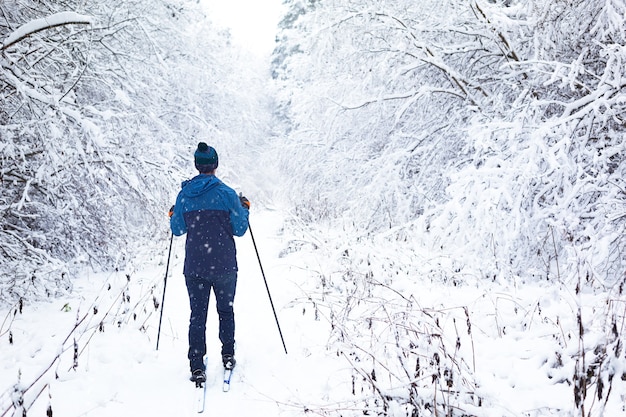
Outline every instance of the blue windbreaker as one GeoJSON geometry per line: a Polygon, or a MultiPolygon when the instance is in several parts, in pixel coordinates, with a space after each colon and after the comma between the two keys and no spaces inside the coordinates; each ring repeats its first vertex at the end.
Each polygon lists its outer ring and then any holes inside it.
{"type": "Polygon", "coordinates": [[[248,209],[243,207],[235,191],[226,185],[213,175],[201,174],[182,183],[182,188],[177,197],[170,223],[172,233],[177,236],[187,233],[186,244],[186,252],[183,275],[197,275],[203,277],[232,273],[237,271],[236,249],[233,236],[243,236],[248,228],[248,209]]]}

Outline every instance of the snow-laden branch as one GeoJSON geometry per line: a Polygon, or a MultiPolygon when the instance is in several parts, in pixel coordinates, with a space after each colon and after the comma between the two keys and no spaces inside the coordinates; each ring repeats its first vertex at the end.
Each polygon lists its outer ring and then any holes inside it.
{"type": "Polygon", "coordinates": [[[83,15],[73,12],[67,11],[53,14],[47,17],[33,20],[21,26],[7,37],[0,46],[0,50],[4,50],[31,35],[38,32],[60,26],[72,24],[92,24],[94,19],[90,16],[83,15]]]}
{"type": "Polygon", "coordinates": [[[383,101],[401,100],[412,99],[411,102],[415,101],[415,99],[422,97],[430,93],[444,93],[459,97],[461,99],[467,98],[466,97],[453,90],[444,88],[421,87],[415,91],[407,92],[406,93],[390,94],[384,95],[383,97],[367,99],[360,103],[350,104],[335,103],[341,106],[345,110],[354,110],[362,108],[375,103],[379,103],[383,101]]]}

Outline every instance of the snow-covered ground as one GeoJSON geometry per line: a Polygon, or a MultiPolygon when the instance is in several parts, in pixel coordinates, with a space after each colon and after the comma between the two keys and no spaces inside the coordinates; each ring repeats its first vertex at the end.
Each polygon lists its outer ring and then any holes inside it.
{"type": "MultiPolygon", "coordinates": [[[[186,330],[189,311],[182,273],[184,238],[175,238],[168,280],[159,350],[155,349],[159,315],[153,300],[160,302],[169,241],[163,243],[163,251],[156,255],[146,254],[142,269],[111,274],[85,274],[76,284],[73,296],[39,304],[1,310],[0,335],[0,416],[16,416],[10,402],[19,400],[21,390],[29,416],[43,416],[50,405],[54,416],[195,416],[194,390],[188,374],[186,330]]],[[[304,247],[298,252],[285,253],[287,240],[279,211],[253,211],[250,220],[288,351],[285,355],[250,235],[237,239],[240,270],[235,307],[237,328],[237,365],[230,392],[222,393],[217,321],[213,302],[208,324],[208,387],[206,415],[256,416],[261,417],[316,415],[352,415],[355,384],[353,365],[368,370],[369,364],[350,362],[347,352],[359,343],[339,340],[330,334],[330,319],[322,306],[312,307],[323,298],[330,305],[335,299],[331,291],[322,298],[318,274],[331,274],[341,268],[323,257],[325,251],[304,247]]],[[[593,294],[576,294],[559,284],[474,282],[466,277],[462,285],[452,285],[419,275],[385,282],[385,291],[398,294],[400,300],[411,300],[413,323],[421,341],[431,340],[434,328],[447,348],[454,348],[455,378],[472,378],[464,386],[473,387],[476,400],[474,407],[465,405],[469,416],[564,416],[573,411],[575,356],[581,345],[577,335],[576,306],[581,303],[583,323],[590,322],[607,300],[593,294]]],[[[593,415],[625,416],[626,391],[620,377],[625,370],[623,362],[611,361],[616,376],[606,409],[595,403],[593,415]]],[[[387,339],[388,324],[374,324],[369,344],[375,356],[371,362],[385,365],[393,376],[393,344],[404,343],[387,339]],[[377,350],[376,342],[388,349],[377,350]]],[[[386,387],[391,398],[395,390],[403,390],[400,380],[385,380],[379,369],[378,385],[386,387]]],[[[347,321],[360,308],[367,310],[368,299],[345,311],[347,321]]],[[[603,339],[603,329],[590,325],[587,331],[593,338],[603,339]]],[[[418,390],[425,397],[438,395],[434,383],[432,391],[418,390]]],[[[381,303],[392,312],[394,299],[381,303]]],[[[405,416],[404,411],[391,409],[389,415],[405,416]]],[[[428,388],[429,374],[419,384],[428,388]]],[[[431,268],[425,255],[422,268],[431,268]]],[[[357,392],[365,385],[356,380],[357,392]]],[[[378,251],[395,250],[381,247],[378,251]]]]}
{"type": "MultiPolygon", "coordinates": [[[[22,389],[36,385],[25,394],[26,405],[45,387],[28,415],[44,415],[49,404],[56,416],[177,416],[195,414],[194,390],[189,378],[186,334],[189,309],[182,273],[182,261],[184,257],[184,238],[175,238],[166,293],[159,350],[155,349],[159,316],[157,311],[143,312],[144,307],[153,311],[153,302],[148,290],[156,283],[160,298],[169,242],[164,242],[164,254],[158,259],[146,259],[146,268],[130,274],[130,288],[120,295],[127,283],[126,272],[108,275],[85,275],[76,284],[74,296],[24,308],[21,314],[3,310],[0,364],[0,415],[14,415],[7,407],[12,387],[20,377],[22,389]],[[106,312],[130,322],[119,327],[105,319],[104,332],[97,329],[106,312]],[[40,380],[35,381],[63,349],[64,354],[40,380]],[[73,370],[74,334],[80,354],[73,370]],[[85,313],[86,318],[65,342],[77,322],[85,313]],[[119,304],[119,297],[130,296],[130,302],[119,304]],[[145,331],[138,330],[144,324],[145,331]]],[[[324,323],[311,321],[303,323],[290,305],[296,289],[294,270],[276,256],[281,242],[277,236],[278,220],[270,213],[251,217],[254,234],[289,353],[285,354],[250,235],[237,239],[240,268],[236,302],[237,344],[238,363],[230,392],[223,393],[221,387],[221,362],[217,332],[217,315],[213,309],[208,322],[208,373],[207,415],[254,415],[259,416],[298,415],[302,413],[302,404],[320,400],[319,394],[331,390],[329,375],[341,370],[337,360],[324,355],[324,323]]]]}

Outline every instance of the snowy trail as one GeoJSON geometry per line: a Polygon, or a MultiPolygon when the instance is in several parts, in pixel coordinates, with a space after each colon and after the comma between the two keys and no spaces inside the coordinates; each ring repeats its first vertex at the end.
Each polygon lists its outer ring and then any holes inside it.
{"type": "MultiPolygon", "coordinates": [[[[25,306],[21,314],[14,309],[0,311],[0,417],[15,415],[10,403],[21,399],[11,388],[19,381],[16,392],[23,391],[28,416],[44,416],[49,405],[55,416],[72,417],[147,416],[197,416],[194,385],[188,380],[187,341],[188,301],[182,273],[184,238],[175,238],[167,287],[159,351],[155,350],[159,311],[154,309],[150,288],[158,287],[153,296],[160,301],[169,239],[159,255],[138,255],[145,262],[140,270],[115,274],[87,274],[77,280],[73,296],[25,306]],[[74,339],[80,353],[73,370],[74,339]],[[72,332],[79,318],[81,332],[72,332]],[[120,304],[120,295],[130,300],[120,304]]],[[[370,372],[373,359],[352,364],[336,351],[349,352],[352,342],[376,356],[376,362],[385,367],[394,367],[393,342],[387,332],[389,320],[381,320],[371,333],[351,334],[353,341],[340,341],[330,329],[328,309],[342,313],[349,300],[335,288],[324,288],[320,283],[320,275],[332,286],[333,275],[341,274],[341,266],[326,260],[325,251],[305,249],[280,257],[286,247],[299,247],[300,240],[286,246],[288,237],[282,234],[280,212],[254,210],[250,219],[289,354],[285,355],[249,233],[236,240],[240,270],[235,304],[237,364],[230,393],[222,392],[222,375],[215,303],[211,298],[207,332],[208,354],[206,416],[294,417],[308,415],[354,415],[364,401],[377,398],[357,372],[370,372]]],[[[578,346],[575,317],[571,313],[577,302],[566,287],[527,284],[509,287],[479,280],[470,285],[457,286],[429,280],[418,274],[389,282],[388,299],[362,298],[361,310],[346,311],[343,326],[356,326],[369,317],[376,317],[383,304],[391,310],[411,314],[412,326],[423,326],[423,335],[434,332],[451,347],[457,345],[460,367],[483,400],[482,406],[467,405],[476,416],[536,417],[569,415],[573,394],[571,383],[578,346]],[[410,311],[393,304],[410,298],[415,301],[410,311]]],[[[602,294],[578,294],[583,319],[587,322],[605,301],[602,294]]],[[[624,415],[624,385],[616,383],[605,416],[624,415]]],[[[395,393],[407,388],[401,379],[379,378],[379,384],[395,393]]],[[[421,335],[415,348],[428,353],[430,338],[421,335]]],[[[419,397],[431,399],[433,385],[426,384],[419,397]]],[[[589,334],[602,338],[602,330],[587,325],[589,334]]],[[[342,251],[344,246],[338,244],[333,250],[342,251]]]]}
{"type": "MultiPolygon", "coordinates": [[[[205,415],[223,415],[288,416],[303,415],[304,404],[320,401],[320,391],[328,391],[327,381],[337,368],[337,359],[329,359],[324,353],[326,340],[324,324],[309,319],[304,327],[301,322],[302,313],[296,314],[289,304],[301,295],[294,281],[294,273],[304,274],[301,270],[282,263],[278,256],[280,241],[277,232],[280,225],[277,213],[253,213],[251,221],[258,248],[289,353],[284,352],[250,234],[236,239],[240,269],[235,303],[236,323],[236,355],[238,364],[233,375],[231,392],[222,392],[222,376],[215,304],[212,297],[207,327],[208,361],[208,388],[205,415]]],[[[55,414],[69,417],[132,416],[175,416],[196,415],[193,384],[188,381],[187,341],[188,303],[182,272],[182,262],[184,258],[184,238],[175,238],[167,286],[159,351],[155,350],[158,314],[151,314],[144,334],[131,325],[118,328],[109,325],[104,332],[95,332],[80,357],[76,370],[69,370],[71,363],[66,359],[55,365],[58,380],[48,375],[50,384],[31,408],[28,415],[44,415],[49,404],[55,414]]],[[[3,392],[15,382],[18,372],[22,371],[22,384],[29,385],[57,352],[62,338],[74,324],[81,303],[89,304],[102,284],[101,277],[89,277],[76,286],[77,299],[68,301],[72,311],[60,311],[61,300],[36,306],[17,316],[12,326],[15,342],[10,347],[3,343],[2,351],[4,358],[0,363],[0,388],[3,392]]],[[[135,285],[151,284],[156,278],[161,289],[165,268],[164,264],[134,273],[135,285]]],[[[297,279],[306,279],[306,273],[297,279]]],[[[30,394],[24,398],[29,403],[30,394]]]]}

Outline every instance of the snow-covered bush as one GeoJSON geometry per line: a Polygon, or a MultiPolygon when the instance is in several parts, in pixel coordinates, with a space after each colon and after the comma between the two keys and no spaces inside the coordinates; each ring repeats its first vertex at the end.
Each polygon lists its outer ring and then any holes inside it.
{"type": "Polygon", "coordinates": [[[521,36],[511,42],[518,58],[500,69],[503,82],[499,94],[503,99],[499,113],[478,113],[471,121],[467,152],[468,160],[452,177],[448,203],[430,213],[439,227],[429,233],[438,235],[444,245],[457,247],[470,256],[480,255],[486,277],[496,272],[552,279],[573,278],[582,273],[594,284],[613,284],[623,279],[623,263],[617,254],[623,250],[624,158],[622,142],[624,127],[620,120],[625,98],[619,83],[624,71],[623,35],[623,4],[621,14],[611,3],[576,3],[569,4],[529,4],[516,15],[495,22],[498,34],[514,23],[521,36]]]}
{"type": "Polygon", "coordinates": [[[280,76],[282,99],[291,123],[282,166],[290,175],[289,188],[297,190],[298,214],[308,220],[338,221],[365,234],[392,228],[418,225],[424,244],[458,256],[461,263],[489,278],[497,275],[558,279],[575,275],[579,265],[590,270],[590,280],[614,282],[620,279],[624,200],[622,135],[624,95],[620,80],[624,71],[623,5],[610,2],[473,2],[450,1],[442,2],[359,2],[322,2],[303,15],[283,37],[286,43],[298,44],[299,50],[288,57],[280,76]]]}
{"type": "MultiPolygon", "coordinates": [[[[299,221],[322,224],[322,230],[344,229],[347,250],[333,253],[334,259],[361,262],[358,275],[346,268],[346,282],[329,293],[347,294],[353,280],[367,300],[375,283],[357,277],[368,273],[361,256],[354,257],[352,249],[371,250],[379,265],[389,261],[400,274],[374,273],[375,280],[387,279],[401,287],[415,258],[406,251],[425,252],[445,260],[433,278],[455,285],[478,279],[507,287],[526,283],[556,285],[575,293],[599,291],[608,306],[623,305],[626,184],[623,141],[624,129],[625,22],[626,8],[622,2],[609,0],[600,2],[515,0],[511,1],[345,1],[318,1],[279,37],[286,46],[278,51],[292,51],[277,71],[283,121],[289,122],[285,142],[280,142],[282,170],[290,176],[286,185],[299,221]],[[380,240],[395,254],[379,254],[380,240]]],[[[602,415],[601,404],[607,400],[607,386],[623,377],[624,352],[619,340],[624,319],[613,308],[597,308],[579,329],[580,348],[567,359],[578,364],[567,381],[573,385],[572,402],[584,415],[602,415]]],[[[333,325],[346,331],[345,339],[362,347],[363,327],[353,328],[343,314],[333,325]]],[[[402,309],[394,309],[383,321],[392,330],[402,309]]],[[[425,324],[417,309],[407,308],[411,324],[425,324]]],[[[379,402],[374,409],[382,415],[395,415],[379,402]]],[[[413,377],[408,375],[403,384],[409,386],[413,377]]],[[[365,311],[359,318],[376,316],[365,311]]],[[[391,376],[398,374],[388,362],[391,376]]],[[[394,338],[384,337],[381,346],[394,338]]]]}

